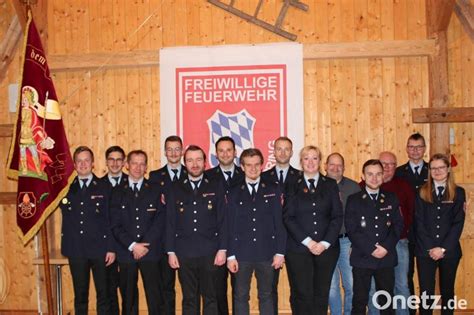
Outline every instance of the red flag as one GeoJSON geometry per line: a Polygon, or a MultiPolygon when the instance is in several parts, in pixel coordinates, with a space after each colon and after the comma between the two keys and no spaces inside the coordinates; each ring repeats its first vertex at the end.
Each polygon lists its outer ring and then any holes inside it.
{"type": "Polygon", "coordinates": [[[17,222],[24,245],[36,234],[46,219],[57,207],[59,202],[64,196],[70,183],[74,179],[73,164],[59,108],[58,101],[40,38],[30,12],[29,14],[23,50],[23,63],[22,76],[17,107],[18,116],[16,121],[8,159],[8,174],[10,178],[18,179],[17,202],[17,222]]]}

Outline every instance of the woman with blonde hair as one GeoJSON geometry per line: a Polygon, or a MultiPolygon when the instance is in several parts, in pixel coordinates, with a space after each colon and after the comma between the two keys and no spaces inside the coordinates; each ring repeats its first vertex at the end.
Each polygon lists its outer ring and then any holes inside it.
{"type": "MultiPolygon", "coordinates": [[[[416,199],[415,212],[415,234],[416,242],[415,253],[421,294],[425,293],[429,296],[435,295],[435,279],[436,269],[439,269],[440,279],[440,290],[442,301],[442,314],[453,314],[452,306],[448,301],[454,298],[454,292],[456,273],[462,254],[459,240],[462,232],[465,219],[465,211],[466,201],[465,192],[463,188],[455,184],[450,165],[449,157],[443,154],[434,154],[429,162],[429,168],[428,181],[421,187],[416,199]]],[[[420,304],[420,314],[432,314],[430,307],[433,301],[420,304]]]]}
{"type": "Polygon", "coordinates": [[[288,232],[287,251],[286,260],[291,293],[290,300],[293,315],[327,315],[329,292],[332,277],[339,255],[340,248],[339,243],[339,233],[343,219],[342,205],[336,181],[320,174],[321,152],[316,146],[305,146],[300,153],[300,159],[302,171],[293,187],[289,187],[287,203],[284,212],[284,221],[288,232]]]}

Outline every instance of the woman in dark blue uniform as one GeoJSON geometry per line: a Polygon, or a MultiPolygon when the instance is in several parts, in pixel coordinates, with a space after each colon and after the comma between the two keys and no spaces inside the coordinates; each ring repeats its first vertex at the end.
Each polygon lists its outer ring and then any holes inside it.
{"type": "Polygon", "coordinates": [[[287,253],[286,257],[291,294],[290,301],[293,315],[306,315],[327,314],[329,291],[333,273],[339,254],[339,233],[343,219],[342,205],[336,181],[320,174],[321,152],[316,146],[305,146],[300,153],[300,160],[303,172],[298,178],[294,187],[289,188],[288,195],[288,200],[284,213],[284,222],[288,231],[287,253]]]}
{"type": "MultiPolygon", "coordinates": [[[[436,154],[429,160],[429,168],[428,181],[421,188],[416,198],[415,213],[415,230],[416,244],[415,253],[417,261],[417,267],[421,293],[430,296],[435,294],[435,274],[438,267],[440,276],[440,291],[442,298],[442,314],[453,314],[453,309],[449,309],[448,301],[454,298],[454,292],[456,273],[462,253],[459,240],[462,232],[465,218],[465,192],[463,188],[456,185],[451,172],[449,157],[443,154],[436,154]]],[[[421,314],[432,314],[432,310],[425,308],[420,304],[421,314]]],[[[426,305],[431,305],[433,301],[431,299],[426,305]]]]}

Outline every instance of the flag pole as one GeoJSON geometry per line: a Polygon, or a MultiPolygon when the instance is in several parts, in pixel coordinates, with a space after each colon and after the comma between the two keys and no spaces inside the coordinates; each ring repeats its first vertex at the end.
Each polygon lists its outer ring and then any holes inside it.
{"type": "Polygon", "coordinates": [[[46,287],[47,298],[48,310],[48,314],[56,315],[53,302],[52,290],[51,277],[50,267],[49,252],[48,239],[47,226],[46,222],[42,225],[41,230],[42,248],[44,264],[45,281],[46,287]]]}
{"type": "MultiPolygon", "coordinates": [[[[48,235],[47,230],[47,226],[46,221],[42,226],[41,230],[42,246],[44,265],[45,280],[47,297],[48,309],[48,314],[56,315],[56,311],[54,307],[53,301],[52,290],[51,277],[51,273],[49,255],[48,235]]],[[[46,91],[44,106],[43,131],[44,135],[46,135],[45,127],[46,123],[47,109],[47,100],[48,102],[49,91],[46,91]]]]}

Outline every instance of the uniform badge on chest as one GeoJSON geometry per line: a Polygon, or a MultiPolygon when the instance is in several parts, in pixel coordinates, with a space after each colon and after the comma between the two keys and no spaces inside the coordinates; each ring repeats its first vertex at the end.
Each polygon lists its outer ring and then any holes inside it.
{"type": "Polygon", "coordinates": [[[212,210],[213,208],[212,202],[209,200],[208,203],[208,207],[207,205],[208,210],[212,210]]]}

